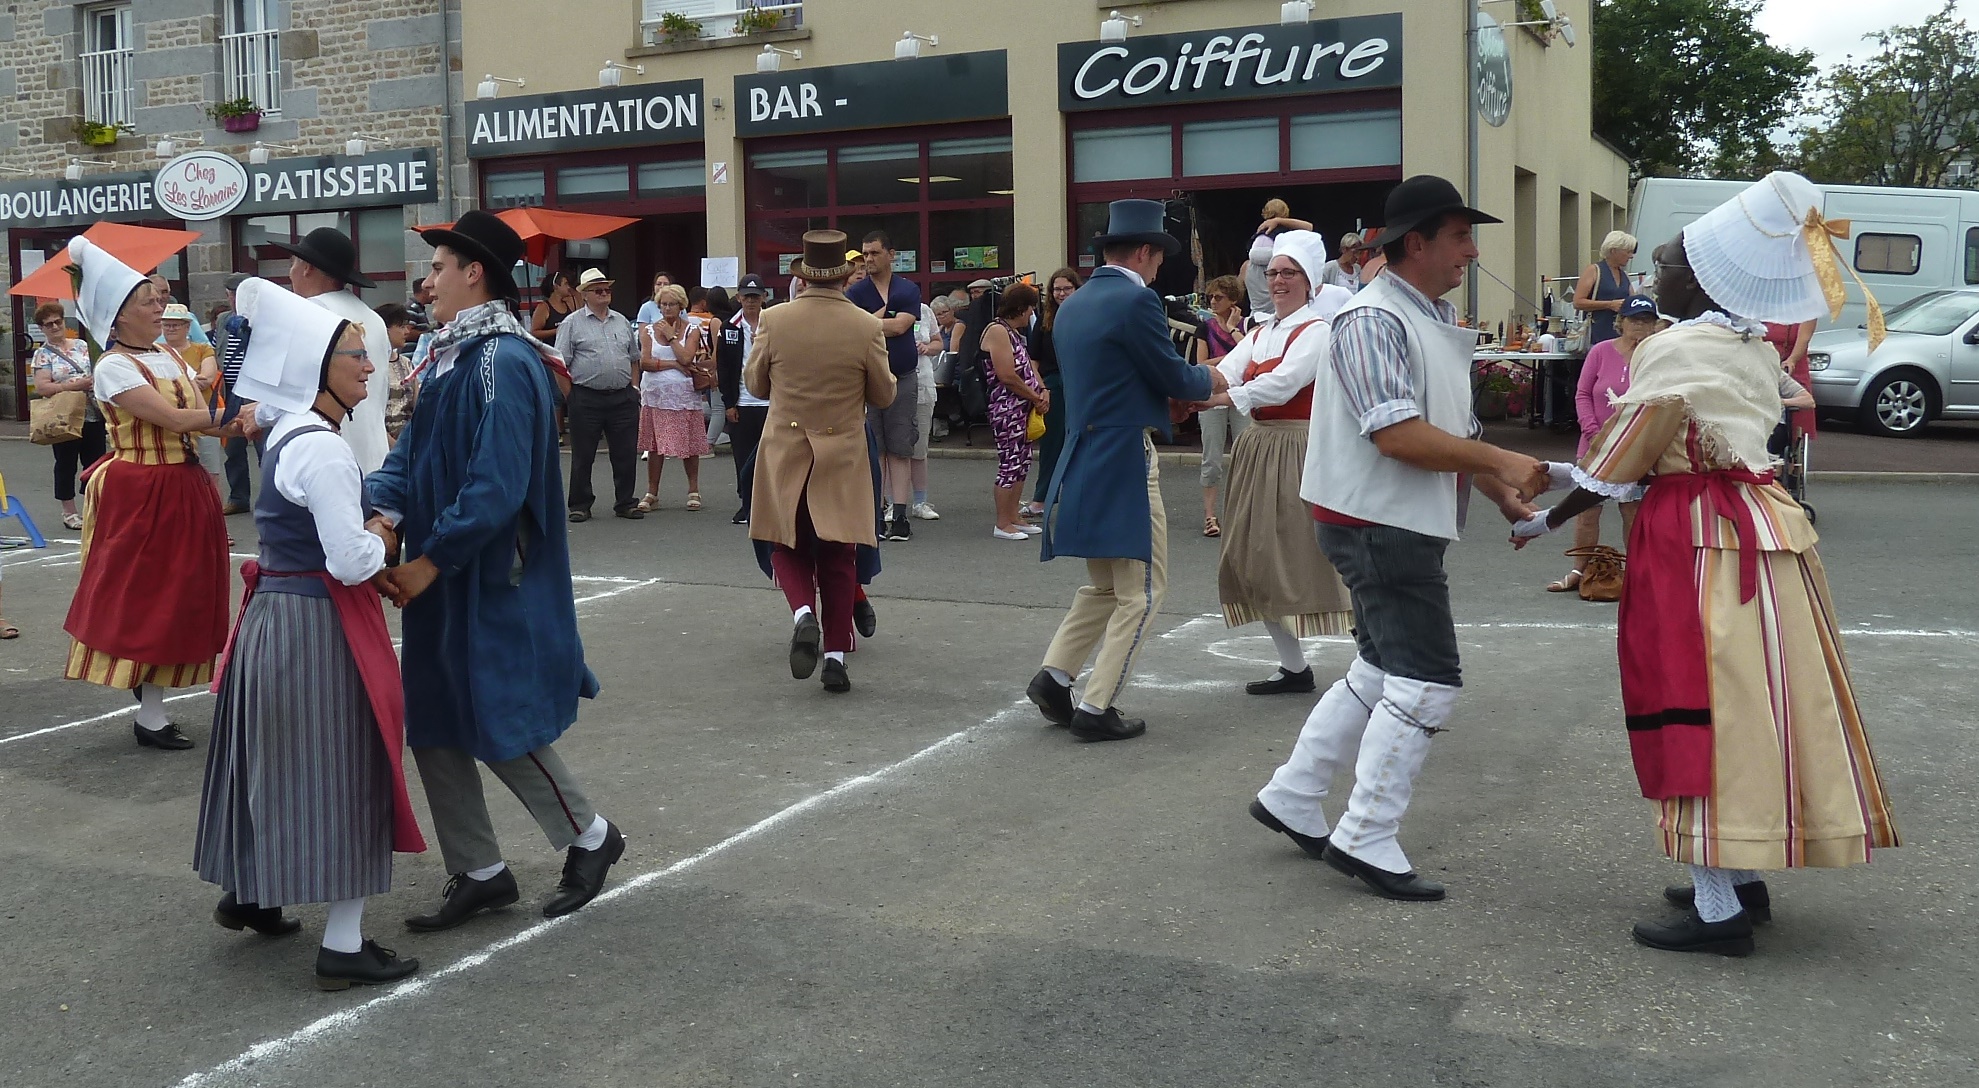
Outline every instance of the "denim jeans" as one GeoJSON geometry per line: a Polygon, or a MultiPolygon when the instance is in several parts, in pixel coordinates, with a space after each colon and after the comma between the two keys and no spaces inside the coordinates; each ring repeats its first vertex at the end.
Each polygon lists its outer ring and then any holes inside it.
{"type": "Polygon", "coordinates": [[[1317,527],[1320,548],[1342,577],[1353,598],[1356,638],[1360,656],[1385,674],[1460,688],[1461,670],[1444,560],[1449,541],[1390,526],[1348,527],[1321,522],[1317,527]]]}

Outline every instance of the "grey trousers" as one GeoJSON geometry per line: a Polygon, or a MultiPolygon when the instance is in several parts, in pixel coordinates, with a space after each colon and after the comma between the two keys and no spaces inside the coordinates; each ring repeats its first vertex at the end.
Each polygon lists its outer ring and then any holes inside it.
{"type": "MultiPolygon", "coordinates": [[[[450,748],[412,748],[428,800],[445,867],[451,875],[486,868],[504,860],[486,804],[477,761],[468,751],[450,748]]],[[[566,850],[596,818],[596,811],[552,747],[546,746],[519,758],[487,764],[537,821],[555,850],[566,850]]]]}

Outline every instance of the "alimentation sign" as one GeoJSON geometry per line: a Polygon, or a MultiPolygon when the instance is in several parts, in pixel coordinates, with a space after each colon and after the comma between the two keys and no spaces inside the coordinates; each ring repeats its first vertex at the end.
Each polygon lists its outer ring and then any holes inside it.
{"type": "Polygon", "coordinates": [[[87,175],[80,180],[42,179],[0,185],[0,227],[60,227],[88,225],[100,220],[134,221],[158,219],[205,220],[228,215],[257,215],[435,203],[439,197],[431,149],[402,149],[360,156],[325,156],[282,159],[261,165],[246,165],[221,153],[202,151],[178,157],[154,172],[87,175]]]}
{"type": "Polygon", "coordinates": [[[1081,42],[1059,45],[1060,109],[1069,112],[1395,87],[1403,84],[1403,18],[1396,14],[1135,37],[1121,43],[1081,42]]]}
{"type": "Polygon", "coordinates": [[[469,157],[474,158],[562,152],[702,141],[702,83],[699,79],[468,102],[467,124],[469,157]]]}

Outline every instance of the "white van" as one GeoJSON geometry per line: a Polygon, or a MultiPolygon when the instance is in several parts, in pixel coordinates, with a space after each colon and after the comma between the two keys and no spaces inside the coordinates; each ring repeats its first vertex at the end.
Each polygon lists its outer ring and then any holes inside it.
{"type": "MultiPolygon", "coordinates": [[[[1836,244],[1886,310],[1928,292],[1979,284],[1979,191],[1837,185],[1819,187],[1825,196],[1824,217],[1851,221],[1851,237],[1836,244]]],[[[1690,179],[1648,178],[1639,182],[1634,193],[1631,231],[1642,244],[1628,271],[1653,283],[1653,249],[1675,237],[1681,229],[1750,186],[1751,182],[1690,179]]],[[[1867,320],[1861,290],[1845,272],[1848,301],[1839,322],[1823,319],[1821,328],[1853,328],[1867,320]]]]}

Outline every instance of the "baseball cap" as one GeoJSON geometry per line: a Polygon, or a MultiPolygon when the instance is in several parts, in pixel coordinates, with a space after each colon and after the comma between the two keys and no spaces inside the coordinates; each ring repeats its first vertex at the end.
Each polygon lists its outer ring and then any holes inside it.
{"type": "Polygon", "coordinates": [[[768,291],[762,279],[759,275],[751,273],[740,277],[736,291],[736,295],[767,295],[768,291]]]}
{"type": "Polygon", "coordinates": [[[1637,295],[1631,297],[1624,301],[1618,313],[1618,318],[1641,316],[1656,317],[1658,313],[1656,303],[1650,297],[1637,295]]]}

